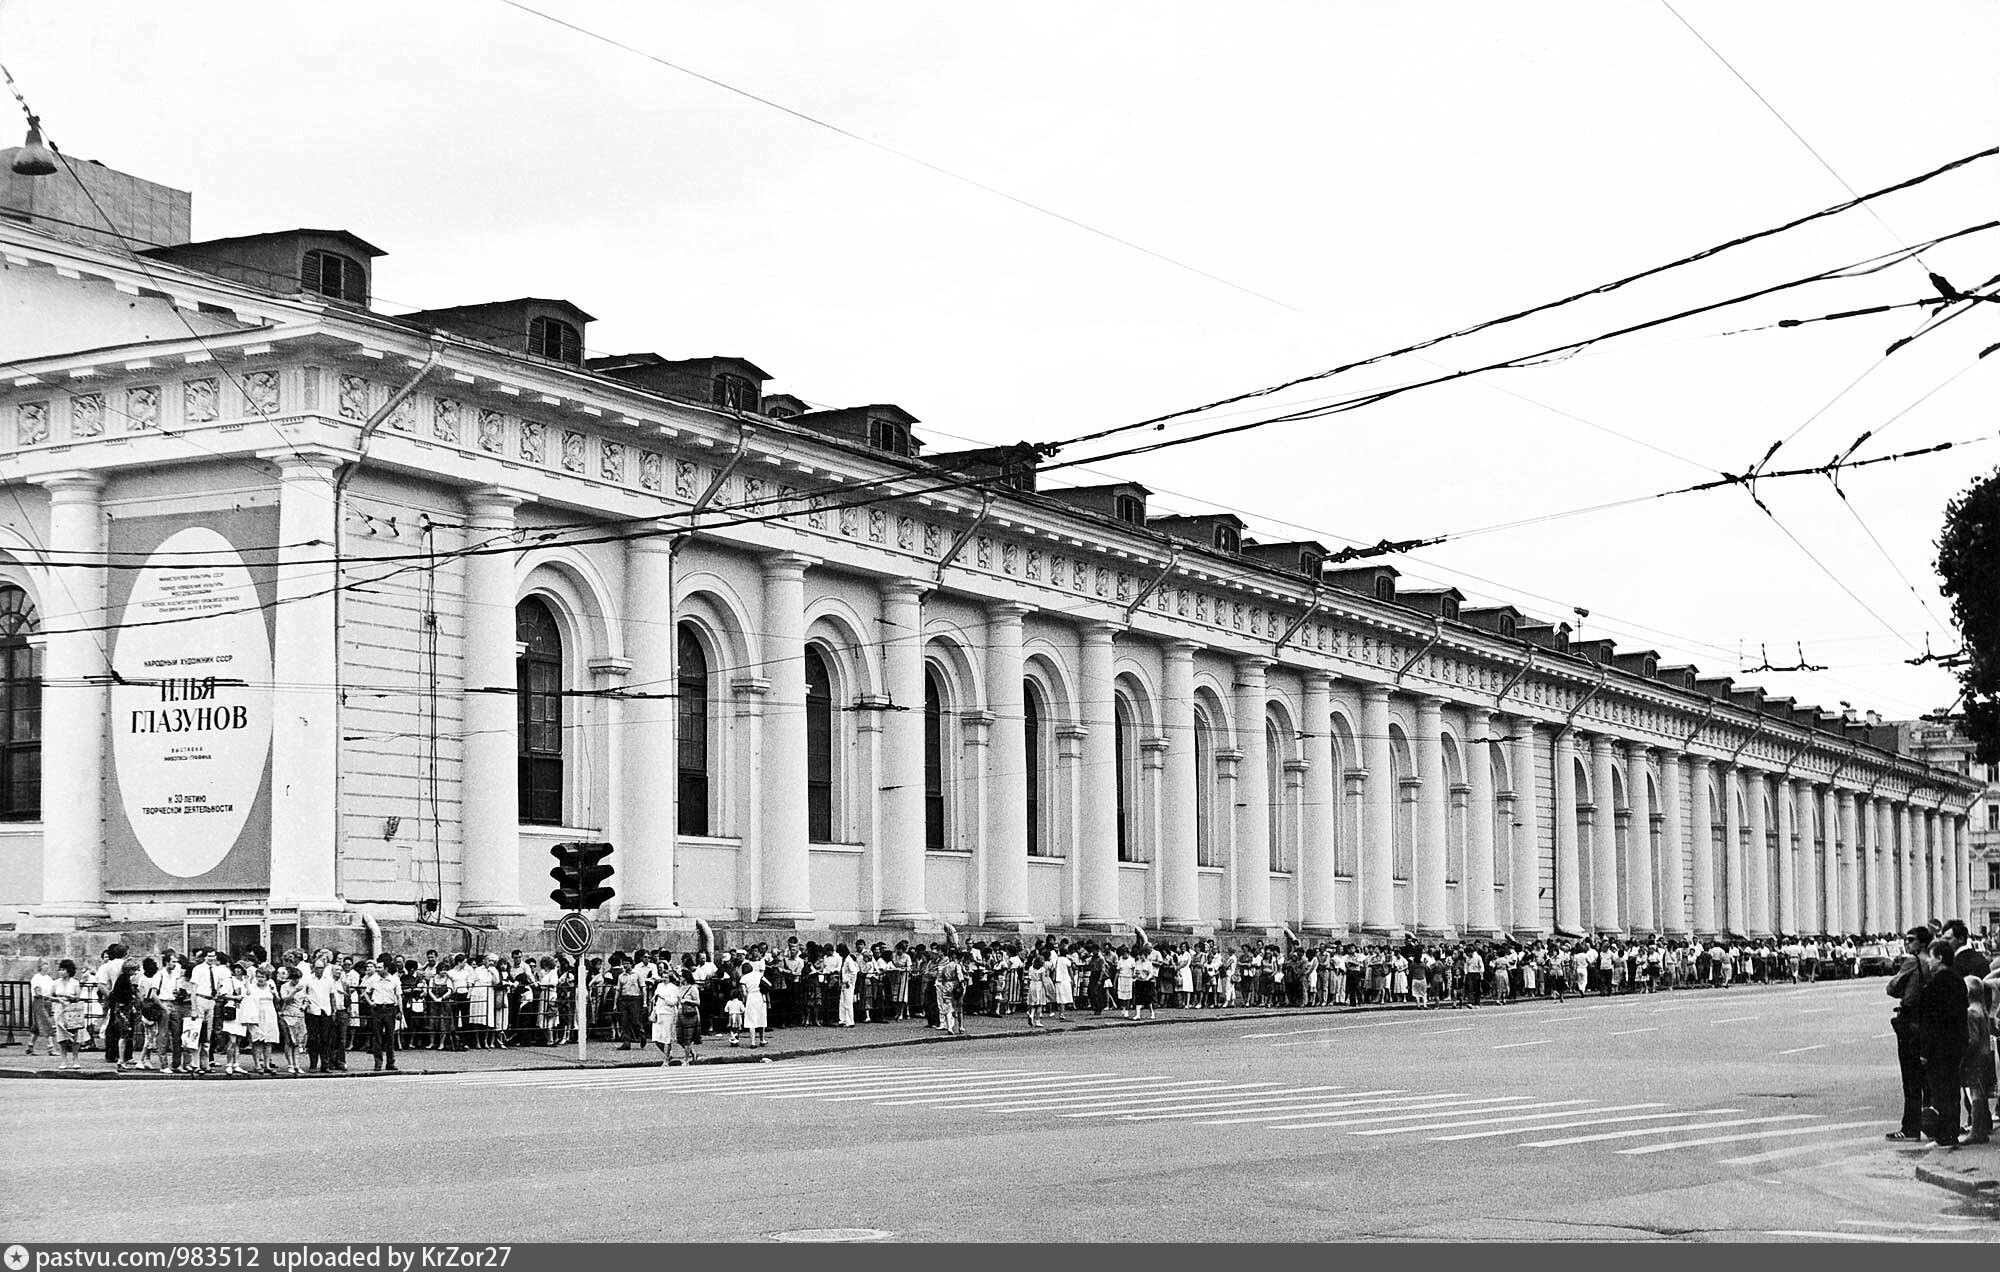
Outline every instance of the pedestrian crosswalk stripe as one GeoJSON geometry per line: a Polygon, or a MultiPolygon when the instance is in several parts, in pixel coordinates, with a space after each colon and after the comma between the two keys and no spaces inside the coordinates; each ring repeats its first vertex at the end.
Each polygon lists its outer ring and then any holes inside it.
{"type": "MultiPolygon", "coordinates": [[[[1354,1133],[1360,1135],[1381,1135],[1405,1132],[1419,1132],[1473,1123],[1461,1120],[1473,1114],[1493,1112],[1493,1109],[1478,1109],[1452,1108],[1419,1115],[1416,1120],[1444,1118],[1452,1120],[1405,1128],[1376,1128],[1354,1133]]],[[[1593,1103],[1587,1099],[1576,1098],[1566,1100],[1521,1102],[1501,1107],[1501,1111],[1507,1112],[1555,1108],[1573,1109],[1577,1106],[1593,1103]]],[[[1384,1120],[1412,1120],[1407,1118],[1383,1119],[1384,1120]]],[[[1289,1125],[1277,1129],[1296,1129],[1289,1125]]]]}
{"type": "Polygon", "coordinates": [[[1325,1126],[1364,1125],[1379,1124],[1395,1115],[1432,1116],[1443,1109],[1473,1106],[1488,1106],[1474,1111],[1486,1111],[1518,1101],[1520,1097],[1487,1097],[1469,1099],[1462,1093],[1447,1092],[1401,1099],[1361,1102],[1350,1105],[1306,1105],[1237,1117],[1214,1118],[1212,1114],[1197,1115],[1200,1125],[1241,1125],[1282,1122],[1302,1116],[1341,1117],[1347,1120],[1324,1122],[1325,1126]]]}
{"type": "MultiPolygon", "coordinates": [[[[1200,1107],[1165,1110],[1142,1110],[1126,1112],[1115,1110],[1103,1115],[1120,1116],[1120,1120],[1135,1121],[1199,1120],[1231,1113],[1246,1113],[1264,1111],[1269,1107],[1269,1101],[1254,1099],[1212,1101],[1200,1107]]],[[[1377,1105],[1406,1103],[1407,1093],[1396,1089],[1379,1089],[1375,1091],[1353,1092],[1343,1096],[1288,1104],[1282,1112],[1287,1116],[1295,1116],[1303,1109],[1323,1108],[1336,1109],[1359,1109],[1377,1105]]]]}
{"type": "MultiPolygon", "coordinates": [[[[1342,1091],[1345,1087],[1302,1088],[1290,1091],[1275,1090],[1267,1086],[1218,1086],[1210,1088],[1158,1094],[1144,1088],[1133,1091],[1102,1091],[1082,1097],[1043,1102],[1032,1101],[1011,1103],[1002,1107],[1009,1111],[1045,1112],[1061,1116],[1094,1116],[1124,1111],[1144,1112],[1163,1106],[1185,1108],[1246,1099],[1279,1096],[1287,1098],[1300,1093],[1342,1091]]],[[[977,1105],[970,1107],[989,1108],[994,1105],[977,1105]]]]}
{"type": "MultiPolygon", "coordinates": [[[[865,1086],[876,1091],[894,1090],[911,1083],[930,1083],[937,1079],[937,1070],[878,1072],[845,1070],[805,1075],[795,1079],[781,1072],[766,1071],[740,1076],[691,1078],[684,1073],[656,1070],[651,1074],[653,1089],[699,1092],[771,1094],[779,1098],[806,1098],[855,1090],[865,1086]]],[[[992,1075],[986,1071],[977,1071],[967,1077],[975,1079],[992,1075]]]]}
{"type": "MultiPolygon", "coordinates": [[[[956,1081],[1009,1080],[1023,1076],[1023,1070],[977,1070],[945,1074],[933,1071],[902,1074],[881,1078],[869,1071],[856,1071],[837,1079],[826,1080],[814,1089],[807,1091],[794,1091],[780,1083],[772,1089],[786,1091],[775,1098],[813,1098],[834,1092],[834,1088],[888,1090],[897,1090],[934,1087],[944,1076],[956,1081]]],[[[1039,1074],[1048,1071],[1028,1071],[1039,1074]]]]}
{"type": "MultiPolygon", "coordinates": [[[[1395,1127],[1353,1132],[1357,1135],[1374,1136],[1401,1134],[1420,1134],[1434,1130],[1508,1122],[1522,1122],[1569,1116],[1577,1111],[1573,1106],[1579,1104],[1589,1104],[1588,1099],[1555,1102],[1560,1105],[1572,1106],[1561,1112],[1525,1113],[1454,1121],[1442,1125],[1395,1127]]],[[[1615,1106],[1603,1106],[1593,1112],[1621,1112],[1637,1109],[1658,1109],[1666,1106],[1657,1102],[1615,1106]]],[[[1530,1109],[1546,1107],[1532,1104],[1517,1107],[1530,1109]]]]}
{"type": "Polygon", "coordinates": [[[1413,1017],[1408,1019],[1320,1027],[1273,1032],[1246,1034],[1241,1037],[1245,1040],[1264,1040],[1276,1038],[1293,1038],[1303,1036],[1413,1025],[1424,1021],[1428,1017],[1413,1017]]]}
{"type": "Polygon", "coordinates": [[[1792,1156],[1824,1152],[1831,1149],[1849,1147],[1865,1144],[1872,1145],[1880,1143],[1875,1135],[1843,1140],[1831,1143],[1798,1145],[1737,1157],[1722,1159],[1721,1165],[1749,1165],[1792,1156]]]}
{"type": "MultiPolygon", "coordinates": [[[[1587,1126],[1740,1113],[1745,1110],[1734,1108],[1718,1108],[1697,1111],[1677,1110],[1660,1113],[1577,1120],[1526,1127],[1514,1127],[1431,1137],[1436,1142],[1449,1142],[1511,1135],[1532,1134],[1587,1126]]],[[[1589,1110],[1589,1112],[1601,1112],[1607,1110],[1589,1110]]],[[[1569,1116],[1567,1113],[1553,1116],[1569,1116]]]]}
{"type": "MultiPolygon", "coordinates": [[[[1434,1097],[1418,1097],[1430,1103],[1410,1102],[1374,1110],[1353,1111],[1301,1109],[1293,1112],[1292,1117],[1307,1116],[1315,1120],[1277,1125],[1274,1130],[1318,1129],[1354,1126],[1374,1126],[1389,1122],[1418,1121],[1462,1114],[1472,1114],[1538,1107],[1529,1096],[1455,1098],[1448,1101],[1434,1097]],[[1333,1120],[1325,1120],[1329,1113],[1333,1120]]],[[[1563,1102],[1572,1104],[1586,1102],[1578,1100],[1563,1102]]]]}
{"type": "Polygon", "coordinates": [[[1827,1133],[1886,1124],[1882,1122],[1857,1121],[1767,1130],[1736,1135],[1702,1137],[1691,1140],[1619,1150],[1621,1155],[1647,1155],[1672,1150],[1752,1139],[1827,1133]]]}
{"type": "Polygon", "coordinates": [[[1559,1139],[1527,1142],[1523,1147],[1538,1148],[1556,1147],[1656,1134],[1715,1129],[1755,1124],[1807,1120],[1817,1116],[1809,1114],[1788,1115],[1746,1118],[1727,1121],[1668,1127],[1654,1127],[1603,1133],[1559,1139]]]}
{"type": "MultiPolygon", "coordinates": [[[[1065,1080],[1061,1087],[1061,1093],[1031,1100],[995,1099],[974,1095],[967,1099],[956,1096],[929,1096],[902,1101],[914,1105],[932,1105],[954,1109],[1063,1107],[1076,1104],[1086,1104],[1120,1094],[1133,1080],[1123,1077],[1112,1079],[1065,1080]]],[[[1147,1082],[1143,1089],[1153,1100],[1171,1100],[1181,1095],[1273,1087],[1276,1083],[1264,1082],[1221,1084],[1208,1079],[1169,1082],[1147,1082]]]]}
{"type": "MultiPolygon", "coordinates": [[[[1027,1071],[1011,1074],[964,1078],[955,1075],[923,1079],[903,1084],[899,1088],[885,1092],[871,1083],[859,1084],[865,1088],[859,1094],[829,1095],[823,1098],[828,1103],[863,1102],[879,1099],[883,1094],[894,1094],[899,1100],[908,1095],[961,1092],[969,1093],[1030,1087],[1038,1089],[1046,1086],[1048,1079],[1064,1077],[1060,1071],[1027,1071]]],[[[776,1098],[819,1098],[817,1093],[800,1093],[776,1098]]],[[[1085,1077],[1108,1077],[1116,1075],[1090,1074],[1085,1077]]]]}

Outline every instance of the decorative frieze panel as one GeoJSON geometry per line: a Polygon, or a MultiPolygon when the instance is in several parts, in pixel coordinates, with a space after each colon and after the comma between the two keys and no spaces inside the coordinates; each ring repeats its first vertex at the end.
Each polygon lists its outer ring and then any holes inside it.
{"type": "Polygon", "coordinates": [[[435,400],[433,407],[433,435],[440,440],[456,443],[459,438],[460,403],[453,399],[441,397],[435,400]]]}
{"type": "Polygon", "coordinates": [[[215,421],[219,416],[218,382],[213,376],[186,380],[183,385],[183,418],[190,423],[205,423],[215,421]]]}
{"type": "Polygon", "coordinates": [[[49,436],[48,403],[44,401],[21,403],[17,416],[17,437],[19,445],[34,445],[46,442],[49,436]]]}
{"type": "Polygon", "coordinates": [[[538,465],[546,463],[545,425],[537,421],[523,419],[520,424],[519,443],[520,459],[538,465]]]}
{"type": "Polygon", "coordinates": [[[104,396],[100,392],[74,395],[71,399],[70,437],[80,439],[99,437],[104,431],[105,413],[104,396]]]}
{"type": "Polygon", "coordinates": [[[159,427],[160,385],[135,386],[126,392],[126,411],[128,431],[141,431],[154,430],[159,427]]]}
{"type": "Polygon", "coordinates": [[[641,488],[649,492],[662,493],[664,484],[664,467],[663,456],[657,452],[641,450],[640,454],[639,467],[639,479],[641,488]]]}
{"type": "Polygon", "coordinates": [[[481,450],[494,454],[503,453],[505,446],[506,416],[498,410],[483,409],[478,412],[477,441],[481,450]]]}
{"type": "Polygon", "coordinates": [[[585,471],[585,436],[579,432],[564,430],[561,435],[560,445],[561,449],[560,461],[563,470],[579,475],[585,471]]]}
{"type": "Polygon", "coordinates": [[[370,386],[367,380],[359,376],[344,374],[339,377],[338,394],[338,413],[341,418],[356,422],[365,422],[370,414],[370,386]]]}
{"type": "Polygon", "coordinates": [[[248,413],[262,417],[274,416],[280,412],[280,394],[278,372],[271,370],[248,371],[241,380],[248,413]]]}
{"type": "Polygon", "coordinates": [[[603,480],[621,483],[626,480],[626,456],[625,447],[620,441],[604,440],[600,442],[599,465],[599,473],[603,480]]]}

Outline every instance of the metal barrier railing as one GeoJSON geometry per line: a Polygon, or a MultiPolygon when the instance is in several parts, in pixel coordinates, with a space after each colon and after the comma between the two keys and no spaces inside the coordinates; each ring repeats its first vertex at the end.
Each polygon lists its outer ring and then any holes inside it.
{"type": "Polygon", "coordinates": [[[31,1032],[31,1013],[30,981],[0,981],[0,1028],[5,1030],[4,1041],[0,1041],[0,1046],[10,1047],[16,1045],[15,1034],[31,1032]]]}

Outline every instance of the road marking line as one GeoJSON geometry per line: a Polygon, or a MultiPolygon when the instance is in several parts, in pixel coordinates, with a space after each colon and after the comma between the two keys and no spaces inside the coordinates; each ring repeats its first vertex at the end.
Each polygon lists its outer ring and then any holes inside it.
{"type": "MultiPolygon", "coordinates": [[[[765,1072],[738,1078],[681,1079],[682,1088],[690,1090],[794,1091],[806,1088],[815,1091],[830,1091],[867,1084],[891,1087],[932,1084],[944,1081],[971,1081],[1015,1077],[1026,1071],[1006,1070],[982,1070],[948,1071],[930,1070],[886,1073],[854,1071],[804,1076],[798,1079],[788,1079],[785,1075],[765,1072]]],[[[1119,1076],[1108,1074],[1081,1074],[1073,1076],[1086,1077],[1119,1076]]]]}
{"type": "MultiPolygon", "coordinates": [[[[1178,1111],[1200,1112],[1202,1106],[1209,1108],[1291,1099],[1301,1096],[1317,1095],[1327,1099],[1326,1093],[1346,1090],[1339,1086],[1326,1086],[1235,1092],[1223,1091],[1212,1096],[1206,1092],[1193,1092],[1178,1100],[1178,1111]]],[[[1141,1106],[1175,1102],[1170,1099],[1138,1099],[1134,1100],[1108,1100],[1100,1102],[1107,1111],[1118,1110],[1138,1115],[1158,1112],[1141,1106]]],[[[1348,1095],[1336,1098],[1353,1098],[1348,1095]]]]}
{"type": "MultiPolygon", "coordinates": [[[[644,1069],[564,1070],[529,1071],[503,1075],[468,1073],[438,1076],[460,1079],[452,1085],[468,1087],[536,1086],[663,1076],[656,1065],[644,1069]]],[[[853,1070],[823,1064],[813,1065],[787,1066],[788,1071],[804,1075],[849,1072],[853,1070]]],[[[759,1072],[758,1077],[768,1076],[767,1072],[759,1072]]],[[[745,1078],[751,1075],[726,1075],[745,1078]]],[[[701,1076],[705,1079],[711,1075],[705,1072],[701,1076]]],[[[427,1076],[424,1081],[436,1081],[427,1076]]],[[[410,1074],[412,1080],[420,1075],[410,1074]]]]}
{"type": "MultiPolygon", "coordinates": [[[[964,1074],[896,1077],[884,1079],[866,1074],[839,1081],[825,1081],[808,1084],[775,1083],[734,1089],[761,1094],[769,1093],[776,1099],[806,1099],[852,1091],[882,1092],[948,1090],[940,1085],[947,1082],[980,1083],[991,1081],[1003,1082],[1021,1080],[1023,1076],[1010,1073],[972,1073],[964,1074]]],[[[1025,1076],[1056,1077],[1067,1076],[1088,1077],[1116,1076],[1108,1074],[1065,1075],[1056,1070],[1045,1074],[1025,1076]]]]}
{"type": "MultiPolygon", "coordinates": [[[[1418,1111],[1389,1112],[1386,1116],[1379,1111],[1363,1111],[1363,1115],[1340,1114],[1336,1120],[1318,1120],[1280,1125],[1273,1129],[1284,1130],[1355,1126],[1371,1126],[1389,1122],[1405,1122],[1445,1116],[1470,1115],[1543,1107],[1539,1104],[1526,1102],[1527,1097],[1516,1096],[1458,1100],[1428,1107],[1409,1105],[1402,1107],[1418,1111]],[[1484,1108],[1471,1107],[1482,1104],[1489,1106],[1484,1108]]],[[[1292,1116],[1308,1115],[1312,1110],[1294,1110],[1292,1116]]],[[[1590,1101],[1580,1099],[1561,1103],[1586,1104],[1590,1101]]]]}
{"type": "Polygon", "coordinates": [[[1775,1054],[1782,1056],[1787,1056],[1822,1049],[1824,1049],[1824,1044],[1816,1044],[1814,1045],[1782,1050],[1775,1054]]]}
{"type": "Polygon", "coordinates": [[[1810,1009],[1802,1009],[1798,1014],[1821,1014],[1833,1012],[1836,1008],[1814,1008],[1810,1009]]]}
{"type": "Polygon", "coordinates": [[[1367,1029],[1373,1029],[1422,1023],[1420,1020],[1412,1019],[1323,1027],[1317,1028],[1242,1035],[1242,1040],[1260,1040],[1276,1038],[1284,1038],[1367,1029]]]}
{"type": "Polygon", "coordinates": [[[1495,1045],[1492,1049],[1510,1049],[1540,1045],[1544,1045],[1552,1041],[1551,1039],[1541,1039],[1528,1041],[1495,1045]]]}
{"type": "MultiPolygon", "coordinates": [[[[1116,1117],[1130,1121],[1188,1119],[1205,1117],[1230,1110],[1224,1107],[1212,1106],[1204,1109],[1176,1110],[1142,1110],[1120,1109],[1080,1112],[1059,1115],[1068,1118],[1116,1117]]],[[[1405,1089],[1379,1089],[1323,1100],[1306,1102],[1306,1107],[1329,1107],[1341,1109],[1361,1109],[1371,1106],[1393,1106],[1402,1103],[1410,1095],[1405,1089]]]]}
{"type": "MultiPolygon", "coordinates": [[[[1839,1141],[1829,1144],[1811,1144],[1789,1147],[1721,1160],[1720,1165],[1749,1165],[1791,1156],[1825,1151],[1829,1149],[1880,1142],[1873,1136],[1839,1141]]],[[[1860,1223],[1873,1221],[1843,1220],[1841,1222],[1860,1223]]],[[[1891,1224],[1886,1226],[1907,1226],[1900,1224],[1891,1224]]]]}
{"type": "MultiPolygon", "coordinates": [[[[684,1094],[734,1094],[764,1096],[770,1098],[811,1098],[819,1096],[838,1095],[866,1089],[877,1093],[896,1090],[906,1083],[922,1083],[916,1089],[928,1089],[942,1082],[959,1080],[933,1074],[918,1078],[879,1078],[871,1076],[825,1075],[786,1081],[775,1075],[765,1075],[756,1080],[691,1084],[669,1080],[658,1082],[644,1089],[666,1090],[684,1094]]],[[[986,1077],[969,1077],[962,1080],[975,1085],[1000,1080],[986,1077]]]]}
{"type": "Polygon", "coordinates": [[[1619,1150],[1621,1155],[1643,1155],[1713,1144],[1770,1137],[1814,1134],[1865,1127],[1877,1127],[1887,1123],[1880,1121],[1861,1122],[1860,1121],[1768,1130],[1737,1135],[1707,1137],[1684,1141],[1619,1150]]]}
{"type": "Polygon", "coordinates": [[[1927,1231],[1943,1232],[1975,1230],[1982,1225],[1935,1225],[1915,1224],[1904,1221],[1878,1221],[1851,1219],[1841,1219],[1835,1221],[1843,1225],[1902,1229],[1908,1231],[1927,1231]]]}
{"type": "MultiPolygon", "coordinates": [[[[1594,1125],[1656,1120],[1688,1116],[1701,1116],[1737,1113],[1744,1110],[1733,1108],[1719,1108],[1696,1111],[1676,1110],[1671,1112],[1573,1121],[1534,1127],[1513,1127],[1454,1135],[1433,1137],[1433,1142],[1444,1142],[1567,1129],[1594,1125]]],[[[1656,1105],[1619,1106],[1622,1107],[1659,1107],[1656,1105]]]]}
{"type": "MultiPolygon", "coordinates": [[[[1521,1109],[1565,1108],[1563,1112],[1530,1112],[1492,1117],[1483,1117],[1424,1126],[1395,1127],[1351,1132],[1356,1135],[1365,1136],[1418,1133],[1459,1127],[1542,1120],[1547,1118],[1569,1116],[1577,1111],[1573,1106],[1592,1103],[1587,1098],[1514,1106],[1521,1109]]],[[[1664,1106],[1657,1102],[1619,1106],[1605,1106],[1591,1111],[1622,1111],[1639,1108],[1659,1108],[1664,1106]]]]}
{"type": "Polygon", "coordinates": [[[1890,1038],[1894,1036],[1893,1031],[1872,1035],[1872,1039],[1876,1040],[1890,1038]]]}
{"type": "Polygon", "coordinates": [[[1352,1105],[1306,1105],[1244,1117],[1204,1120],[1198,1124],[1221,1126],[1283,1121],[1288,1118],[1317,1115],[1347,1119],[1323,1123],[1332,1126],[1361,1125],[1410,1117],[1430,1116],[1445,1108],[1485,1105],[1490,1107],[1472,1111],[1486,1111],[1511,1101],[1518,1101],[1519,1097],[1468,1099],[1459,1094],[1447,1093],[1441,1096],[1426,1097],[1422,1100],[1402,1103],[1386,1102],[1374,1109],[1352,1105]]]}
{"type": "Polygon", "coordinates": [[[1418,1036],[1439,1036],[1461,1032],[1465,1032],[1472,1031],[1473,1026],[1460,1027],[1433,1031],[1428,1031],[1418,1036]]]}
{"type": "Polygon", "coordinates": [[[1801,1114],[1741,1119],[1730,1121],[1673,1126],[1653,1127],[1552,1140],[1528,1142],[1520,1147],[1542,1148],[1555,1147],[1656,1134],[1717,1129],[1751,1124],[1807,1120],[1818,1116],[1801,1114]]]}
{"type": "Polygon", "coordinates": [[[1710,1022],[1713,1025],[1717,1025],[1731,1023],[1738,1023],[1757,1020],[1762,1018],[1753,1014],[1752,1016],[1747,1016],[1718,1019],[1710,1022]]]}
{"type": "Polygon", "coordinates": [[[1766,1230],[1765,1235],[1852,1241],[1871,1241],[1909,1243],[1931,1239],[1922,1237],[1882,1233],[1855,1233],[1832,1230],[1766,1230]]]}
{"type": "MultiPolygon", "coordinates": [[[[1092,1091],[1089,1087],[1101,1085],[1109,1088],[1112,1084],[1105,1080],[1091,1080],[1077,1084],[1077,1089],[1032,1100],[993,1100],[977,1098],[961,1103],[951,1103],[952,1097],[927,1097],[909,1102],[913,1104],[936,1104],[942,1107],[975,1109],[985,1107],[1004,1107],[1023,1110],[1048,1109],[1091,1103],[1118,1094],[1112,1089],[1092,1091]]],[[[1150,1098],[1160,1101],[1170,1100],[1178,1096],[1274,1087],[1276,1083],[1264,1081],[1232,1084],[1222,1084],[1207,1080],[1184,1080],[1150,1084],[1145,1089],[1153,1094],[1150,1098]]],[[[1343,1089],[1329,1086],[1328,1090],[1343,1089]]]]}
{"type": "Polygon", "coordinates": [[[898,1096],[932,1093],[969,1095],[1027,1089],[1039,1090],[1046,1087],[1048,1079],[1067,1077],[1056,1070],[1001,1077],[928,1081],[886,1091],[878,1089],[866,1090],[854,1094],[828,1095],[822,1092],[799,1093],[779,1096],[773,1098],[812,1098],[833,1103],[878,1100],[889,1093],[898,1096]]]}
{"type": "Polygon", "coordinates": [[[1610,1034],[1611,1037],[1626,1036],[1648,1032],[1655,1032],[1659,1031],[1659,1027],[1647,1027],[1622,1031],[1616,1031],[1610,1034]]]}

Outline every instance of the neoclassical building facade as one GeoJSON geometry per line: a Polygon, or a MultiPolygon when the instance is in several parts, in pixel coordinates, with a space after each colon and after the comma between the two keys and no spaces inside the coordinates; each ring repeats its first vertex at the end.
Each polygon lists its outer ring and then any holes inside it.
{"type": "Polygon", "coordinates": [[[213,910],[311,929],[424,915],[529,930],[551,919],[548,846],[569,839],[613,842],[618,920],[670,925],[1097,927],[1427,935],[1876,933],[1967,907],[1969,780],[1895,753],[1892,728],[1782,699],[1445,591],[1402,591],[1390,566],[1331,568],[1319,543],[1256,543],[1236,517],[1155,517],[1140,486],[1040,489],[1029,451],[924,453],[915,417],[892,405],[810,410],[743,358],[596,357],[585,348],[589,315],[565,301],[528,298],[387,318],[368,307],[376,249],[344,232],[302,231],[126,252],[28,219],[0,219],[0,440],[0,670],[5,670],[0,913],[26,929],[170,922],[213,910]]]}

